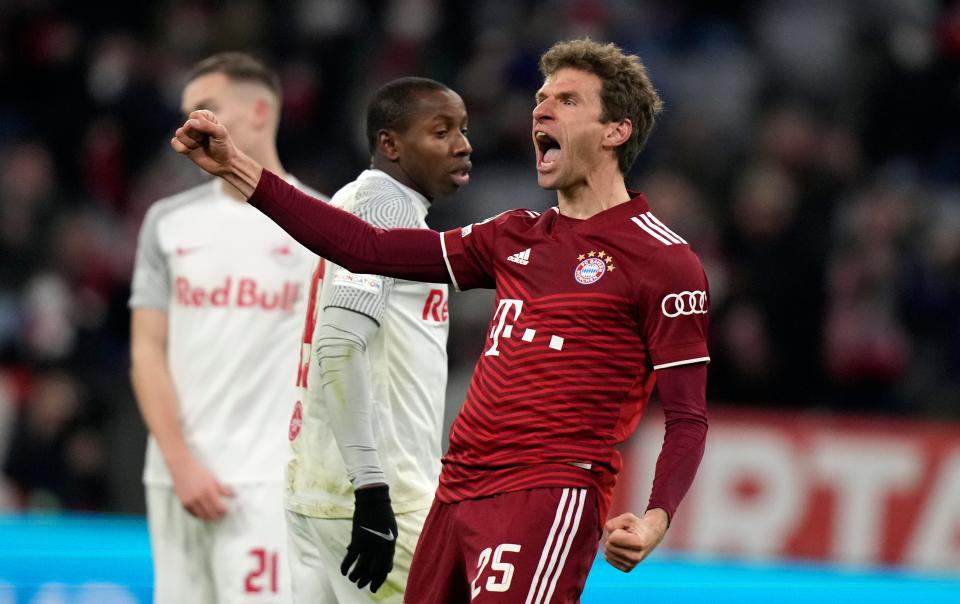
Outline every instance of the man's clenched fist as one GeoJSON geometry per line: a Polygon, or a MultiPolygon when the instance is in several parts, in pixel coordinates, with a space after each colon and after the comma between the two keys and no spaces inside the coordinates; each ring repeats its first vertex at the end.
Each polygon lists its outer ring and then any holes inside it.
{"type": "Polygon", "coordinates": [[[639,518],[633,514],[626,513],[611,519],[604,526],[602,542],[605,558],[612,566],[627,573],[648,556],[664,537],[668,524],[667,514],[662,509],[654,508],[647,511],[643,518],[639,518]]]}
{"type": "Polygon", "coordinates": [[[175,131],[175,135],[171,140],[171,146],[179,153],[188,157],[206,171],[217,176],[222,175],[230,162],[236,156],[238,152],[227,130],[217,119],[214,113],[208,110],[199,110],[191,112],[185,123],[175,131]]]}

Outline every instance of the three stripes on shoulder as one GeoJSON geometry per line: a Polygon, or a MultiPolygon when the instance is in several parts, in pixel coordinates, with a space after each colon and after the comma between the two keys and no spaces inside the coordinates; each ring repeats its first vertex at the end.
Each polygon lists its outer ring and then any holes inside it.
{"type": "Polygon", "coordinates": [[[665,225],[650,212],[646,212],[637,216],[630,218],[633,222],[650,235],[665,245],[684,244],[688,242],[674,232],[665,225]]]}

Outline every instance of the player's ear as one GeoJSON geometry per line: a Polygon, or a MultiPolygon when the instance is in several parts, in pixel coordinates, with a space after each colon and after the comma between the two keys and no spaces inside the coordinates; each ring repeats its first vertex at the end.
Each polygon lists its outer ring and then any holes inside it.
{"type": "Polygon", "coordinates": [[[254,101],[253,109],[254,123],[255,128],[263,128],[270,123],[272,107],[270,102],[261,96],[254,101]]]}
{"type": "Polygon", "coordinates": [[[608,122],[605,126],[604,137],[603,143],[605,147],[613,148],[621,145],[628,141],[632,133],[633,126],[630,119],[625,118],[621,120],[608,122]]]}
{"type": "Polygon", "coordinates": [[[380,129],[377,134],[377,146],[380,153],[387,159],[393,162],[398,160],[400,155],[399,142],[394,132],[386,129],[380,129]]]}

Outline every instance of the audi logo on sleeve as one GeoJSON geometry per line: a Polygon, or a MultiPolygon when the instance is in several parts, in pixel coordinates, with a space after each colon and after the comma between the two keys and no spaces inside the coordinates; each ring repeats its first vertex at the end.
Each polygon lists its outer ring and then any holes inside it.
{"type": "Polygon", "coordinates": [[[671,293],[664,297],[661,304],[661,308],[664,315],[669,318],[699,314],[705,314],[708,312],[707,305],[707,296],[705,291],[698,290],[696,291],[685,291],[677,293],[671,293]]]}

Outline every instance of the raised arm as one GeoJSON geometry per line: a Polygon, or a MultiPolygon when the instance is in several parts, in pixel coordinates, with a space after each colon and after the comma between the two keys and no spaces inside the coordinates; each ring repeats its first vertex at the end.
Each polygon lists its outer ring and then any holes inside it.
{"type": "Polygon", "coordinates": [[[177,152],[188,157],[204,170],[225,180],[236,188],[246,199],[302,244],[316,253],[355,273],[371,273],[425,282],[450,282],[439,233],[425,229],[378,229],[348,213],[333,207],[299,191],[262,167],[254,160],[236,148],[227,130],[209,110],[193,111],[183,126],[178,129],[170,144],[177,152]]]}

